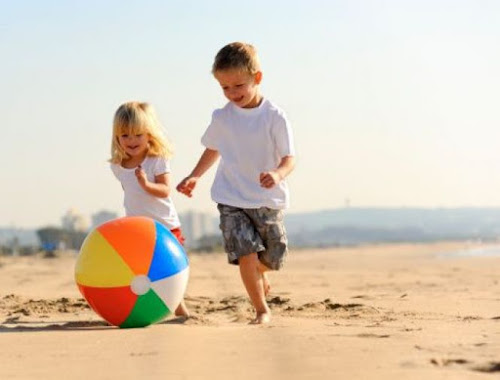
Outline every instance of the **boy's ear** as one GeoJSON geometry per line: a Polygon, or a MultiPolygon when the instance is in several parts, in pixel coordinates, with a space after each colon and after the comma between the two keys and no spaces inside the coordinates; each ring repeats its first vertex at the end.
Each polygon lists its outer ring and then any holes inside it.
{"type": "Polygon", "coordinates": [[[261,71],[259,71],[255,74],[254,78],[255,84],[259,85],[260,84],[262,80],[262,76],[263,76],[261,71]]]}

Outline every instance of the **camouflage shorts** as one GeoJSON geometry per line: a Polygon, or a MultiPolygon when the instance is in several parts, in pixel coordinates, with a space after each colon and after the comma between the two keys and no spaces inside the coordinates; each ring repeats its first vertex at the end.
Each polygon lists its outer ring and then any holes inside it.
{"type": "Polygon", "coordinates": [[[287,240],[285,228],[283,222],[283,211],[271,209],[266,207],[255,209],[246,209],[220,204],[218,204],[218,209],[220,213],[220,228],[223,234],[224,244],[224,248],[228,255],[228,261],[232,264],[238,265],[239,257],[252,253],[257,253],[260,261],[270,269],[277,270],[282,267],[288,251],[287,246],[287,240]]]}

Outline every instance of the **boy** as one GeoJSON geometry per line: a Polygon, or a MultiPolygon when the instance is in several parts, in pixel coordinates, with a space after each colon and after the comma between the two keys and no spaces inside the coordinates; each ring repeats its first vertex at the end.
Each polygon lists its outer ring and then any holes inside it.
{"type": "Polygon", "coordinates": [[[229,263],[239,265],[241,278],[256,312],[256,318],[250,323],[257,324],[269,323],[271,315],[266,299],[270,287],[265,271],[281,269],[287,252],[287,240],[283,222],[283,210],[289,206],[288,188],[284,179],[294,168],[295,154],[291,129],[283,112],[258,92],[262,74],[256,50],[252,45],[237,42],[226,45],[218,53],[213,64],[212,72],[230,103],[213,112],[212,120],[201,140],[205,150],[190,175],[179,183],[176,189],[190,198],[200,177],[221,157],[211,191],[212,199],[217,203],[220,214],[220,226],[229,263]]]}

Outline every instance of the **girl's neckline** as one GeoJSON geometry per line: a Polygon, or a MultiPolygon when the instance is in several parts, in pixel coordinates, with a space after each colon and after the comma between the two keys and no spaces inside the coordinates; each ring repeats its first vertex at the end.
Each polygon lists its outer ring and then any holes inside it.
{"type": "Polygon", "coordinates": [[[124,166],[124,164],[122,163],[119,165],[124,169],[129,169],[127,170],[136,169],[144,163],[148,157],[147,155],[141,162],[134,166],[124,166]]]}

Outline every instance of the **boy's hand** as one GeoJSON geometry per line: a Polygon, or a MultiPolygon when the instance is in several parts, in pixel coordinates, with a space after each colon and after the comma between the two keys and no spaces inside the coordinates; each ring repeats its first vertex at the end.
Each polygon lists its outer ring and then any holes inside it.
{"type": "Polygon", "coordinates": [[[266,172],[260,173],[260,179],[259,177],[261,187],[267,188],[269,189],[273,187],[281,181],[282,179],[280,175],[277,171],[268,171],[270,172],[266,172]]]}
{"type": "Polygon", "coordinates": [[[196,177],[191,177],[189,176],[185,178],[177,185],[176,189],[180,192],[189,197],[192,197],[192,192],[196,186],[198,178],[196,177]]]}
{"type": "Polygon", "coordinates": [[[144,171],[140,165],[139,165],[135,171],[135,174],[138,181],[141,186],[144,187],[147,182],[147,179],[145,171],[144,171]]]}

